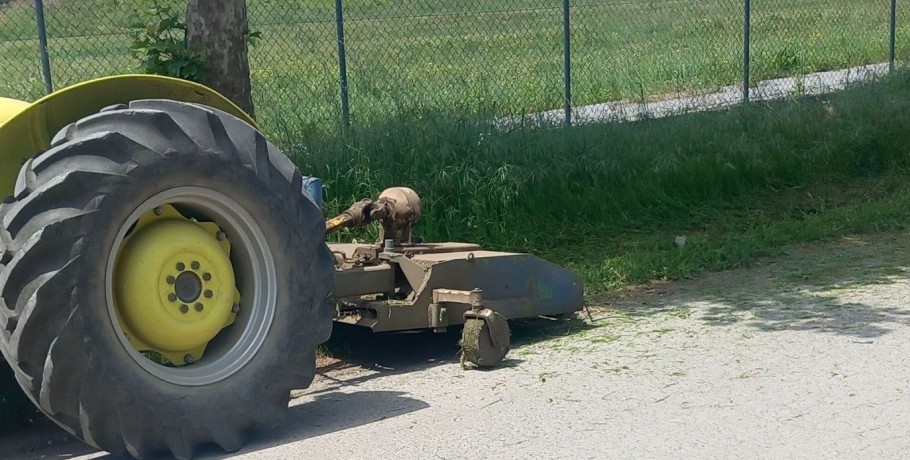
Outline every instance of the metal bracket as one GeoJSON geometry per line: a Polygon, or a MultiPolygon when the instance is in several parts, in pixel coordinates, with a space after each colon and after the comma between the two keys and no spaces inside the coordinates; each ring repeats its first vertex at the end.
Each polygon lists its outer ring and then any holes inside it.
{"type": "Polygon", "coordinates": [[[429,324],[433,331],[439,333],[447,332],[446,331],[449,324],[448,312],[447,308],[437,303],[430,304],[429,320],[429,324]]]}
{"type": "Polygon", "coordinates": [[[409,258],[402,254],[385,251],[379,254],[380,259],[396,264],[401,270],[412,289],[416,291],[422,287],[426,279],[427,269],[413,261],[409,258]]]}
{"type": "Polygon", "coordinates": [[[468,291],[445,289],[434,289],[432,295],[432,302],[429,309],[429,326],[436,332],[445,332],[449,324],[448,310],[444,305],[451,304],[458,304],[470,306],[473,309],[477,309],[482,308],[483,295],[482,290],[476,289],[472,291],[468,291]]]}
{"type": "Polygon", "coordinates": [[[435,289],[433,292],[433,303],[441,304],[444,303],[453,303],[467,305],[473,309],[478,308],[483,308],[483,291],[480,289],[475,289],[471,291],[444,289],[435,289]]]}
{"type": "Polygon", "coordinates": [[[433,294],[433,305],[437,306],[449,303],[467,305],[472,308],[464,313],[464,320],[473,319],[481,319],[487,323],[493,345],[500,350],[508,350],[510,345],[510,331],[507,320],[504,316],[484,306],[484,295],[482,289],[475,289],[470,291],[446,289],[434,289],[433,294]]]}

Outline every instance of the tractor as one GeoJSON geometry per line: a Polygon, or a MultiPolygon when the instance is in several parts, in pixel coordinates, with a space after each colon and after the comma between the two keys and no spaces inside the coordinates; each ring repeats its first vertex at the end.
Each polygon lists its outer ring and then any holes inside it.
{"type": "Polygon", "coordinates": [[[0,197],[6,197],[0,205],[0,351],[26,397],[55,423],[90,445],[119,456],[192,458],[202,446],[214,444],[228,452],[242,448],[254,428],[275,426],[287,410],[291,389],[306,388],[315,377],[315,348],[329,338],[334,322],[366,327],[378,332],[461,329],[463,361],[478,366],[495,366],[510,349],[509,319],[576,312],[584,305],[581,277],[532,255],[489,251],[471,243],[424,243],[412,233],[421,216],[420,198],[412,189],[397,187],[355,203],[341,215],[326,220],[321,209],[322,189],[318,179],[306,176],[260,133],[254,120],[216,91],[191,82],[150,75],[124,75],[95,80],[63,89],[33,103],[0,98],[0,197]],[[378,225],[379,240],[374,243],[326,243],[326,235],[343,228],[378,225]]]}

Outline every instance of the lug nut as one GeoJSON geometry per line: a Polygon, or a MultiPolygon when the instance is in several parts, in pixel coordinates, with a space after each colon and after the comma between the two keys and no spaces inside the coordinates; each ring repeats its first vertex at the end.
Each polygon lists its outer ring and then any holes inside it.
{"type": "Polygon", "coordinates": [[[184,271],[186,267],[184,263],[177,263],[176,265],[176,269],[179,271],[184,271]]]}
{"type": "Polygon", "coordinates": [[[234,304],[232,308],[232,312],[235,314],[239,313],[240,311],[240,305],[238,304],[234,304]]]}
{"type": "Polygon", "coordinates": [[[195,362],[195,360],[192,355],[188,354],[186,356],[185,354],[184,360],[185,364],[194,364],[195,362]]]}
{"type": "Polygon", "coordinates": [[[191,264],[191,268],[194,270],[198,270],[200,267],[200,263],[197,261],[193,261],[191,264]]]}
{"type": "Polygon", "coordinates": [[[209,273],[205,273],[202,275],[202,279],[205,281],[209,281],[212,279],[212,275],[209,273]]]}
{"type": "Polygon", "coordinates": [[[176,280],[176,278],[172,276],[167,276],[166,280],[167,284],[171,285],[175,284],[176,280]]]}
{"type": "Polygon", "coordinates": [[[168,294],[168,300],[171,302],[176,302],[177,300],[177,296],[175,293],[172,293],[168,294]]]}
{"type": "Polygon", "coordinates": [[[225,233],[221,231],[220,231],[215,234],[217,241],[222,241],[227,238],[226,237],[225,233]]]}
{"type": "Polygon", "coordinates": [[[207,290],[204,292],[204,296],[207,298],[212,298],[213,296],[213,291],[209,290],[207,290]]]}
{"type": "Polygon", "coordinates": [[[179,307],[179,309],[181,313],[185,314],[189,311],[189,307],[188,306],[184,304],[179,307]]]}
{"type": "Polygon", "coordinates": [[[162,215],[162,211],[163,212],[161,207],[155,207],[153,211],[155,215],[160,216],[162,215]]]}
{"type": "Polygon", "coordinates": [[[204,308],[204,305],[201,303],[196,303],[194,309],[198,312],[202,312],[204,308]]]}

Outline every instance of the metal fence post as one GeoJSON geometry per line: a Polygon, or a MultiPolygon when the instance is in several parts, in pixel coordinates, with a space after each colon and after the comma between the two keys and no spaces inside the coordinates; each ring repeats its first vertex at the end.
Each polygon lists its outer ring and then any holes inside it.
{"type": "Polygon", "coordinates": [[[744,21],[743,46],[744,57],[743,64],[743,102],[748,102],[750,99],[750,95],[751,59],[751,0],[744,0],[744,21]]]}
{"type": "Polygon", "coordinates": [[[890,23],[889,59],[889,73],[894,71],[896,55],[896,32],[897,0],[891,0],[890,23]]]}
{"type": "Polygon", "coordinates": [[[53,88],[48,48],[45,17],[44,15],[43,0],[35,0],[35,5],[40,57],[42,69],[42,75],[46,94],[53,93],[53,88]]]}
{"type": "Polygon", "coordinates": [[[565,122],[568,126],[572,124],[572,99],[571,44],[570,0],[563,0],[563,17],[564,39],[564,72],[565,94],[565,122]]]}
{"type": "Polygon", "coordinates": [[[335,0],[336,23],[339,59],[339,70],[341,97],[342,121],[344,130],[350,127],[350,116],[348,86],[346,55],[346,49],[344,25],[343,4],[343,0],[335,0]]]}

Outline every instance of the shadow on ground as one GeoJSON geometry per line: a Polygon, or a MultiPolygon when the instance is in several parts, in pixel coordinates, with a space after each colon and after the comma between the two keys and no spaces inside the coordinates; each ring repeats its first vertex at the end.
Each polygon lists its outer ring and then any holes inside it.
{"type": "MultiPolygon", "coordinates": [[[[320,394],[305,404],[291,407],[288,412],[286,421],[280,426],[270,429],[261,429],[254,433],[250,444],[240,453],[252,453],[293,442],[297,442],[325,434],[344,430],[417,411],[429,407],[425,402],[409,397],[405,393],[397,391],[364,391],[348,393],[329,392],[320,394]]],[[[60,459],[95,454],[92,458],[113,460],[121,457],[102,453],[82,444],[76,439],[66,435],[67,439],[58,441],[61,445],[47,447],[45,439],[37,439],[39,446],[8,452],[0,451],[2,458],[25,458],[60,459]]],[[[229,458],[232,454],[226,454],[215,445],[204,446],[198,453],[196,458],[205,459],[229,458]]],[[[46,431],[61,431],[54,439],[65,435],[59,428],[53,430],[47,426],[46,431]]],[[[44,438],[51,438],[44,432],[44,438]]]]}
{"type": "MultiPolygon", "coordinates": [[[[398,333],[374,333],[366,329],[339,324],[335,326],[332,336],[324,346],[324,353],[336,359],[332,363],[316,370],[324,383],[319,389],[306,391],[305,395],[312,399],[291,408],[290,420],[276,430],[260,433],[255,442],[243,450],[244,454],[273,447],[392,418],[427,408],[428,404],[397,391],[356,391],[357,386],[367,381],[442,365],[460,363],[458,342],[461,335],[461,327],[439,334],[426,331],[398,333]],[[339,379],[332,376],[350,369],[371,370],[339,379]]],[[[553,337],[563,336],[594,327],[574,314],[555,317],[526,319],[511,322],[513,346],[535,343],[553,337]]],[[[483,372],[521,365],[522,360],[507,358],[501,365],[483,372]]],[[[218,458],[219,453],[212,451],[212,458],[218,458]]]]}
{"type": "Polygon", "coordinates": [[[0,459],[66,459],[96,453],[97,451],[64,431],[51,421],[40,414],[36,414],[35,420],[18,429],[0,433],[0,459]]]}
{"type": "MultiPolygon", "coordinates": [[[[272,430],[260,430],[242,452],[251,453],[333,432],[341,431],[425,409],[429,404],[399,391],[357,391],[355,387],[366,381],[447,364],[457,364],[460,360],[458,343],[461,333],[461,328],[451,328],[448,332],[440,334],[424,331],[401,333],[374,333],[366,329],[336,324],[331,339],[323,347],[325,353],[333,358],[330,363],[316,370],[323,384],[317,389],[304,391],[307,402],[291,407],[286,422],[272,430]],[[352,377],[338,378],[333,377],[350,369],[367,370],[352,377]]],[[[94,454],[96,458],[113,458],[87,446],[44,419],[22,430],[0,435],[0,439],[16,437],[17,443],[0,442],[0,458],[71,458],[94,454]]],[[[549,338],[563,336],[594,327],[576,315],[566,315],[555,318],[535,318],[511,322],[513,346],[535,343],[549,338]]],[[[200,458],[223,458],[230,457],[213,445],[200,452],[200,458]]],[[[488,371],[520,365],[522,360],[507,359],[501,366],[488,371]]]]}
{"type": "MultiPolygon", "coordinates": [[[[354,385],[373,379],[406,372],[421,370],[440,365],[460,363],[460,349],[458,343],[461,337],[461,327],[453,327],[444,333],[434,333],[430,331],[422,331],[395,333],[375,333],[363,328],[337,324],[330,339],[323,347],[325,353],[339,361],[318,370],[323,377],[333,372],[350,368],[369,369],[377,372],[365,376],[346,380],[338,385],[354,385]]],[[[596,327],[577,313],[554,317],[541,317],[510,321],[512,347],[530,344],[557,337],[568,335],[596,327]]],[[[508,358],[496,368],[508,367],[520,364],[520,360],[508,358]]],[[[495,367],[487,371],[495,371],[495,367]]]]}
{"type": "Polygon", "coordinates": [[[910,237],[890,234],[847,239],[819,247],[793,248],[787,256],[760,264],[755,268],[716,273],[694,280],[681,283],[656,284],[628,292],[608,295],[602,301],[615,311],[632,318],[665,314],[694,318],[710,325],[744,324],[761,331],[793,330],[840,334],[866,339],[879,337],[899,326],[910,325],[910,307],[907,303],[910,293],[910,237]],[[893,285],[906,285],[908,289],[894,289],[893,285]],[[889,290],[880,288],[891,284],[889,290]]]}
{"type": "MultiPolygon", "coordinates": [[[[358,391],[346,393],[331,391],[318,394],[311,400],[303,404],[290,407],[287,421],[275,429],[267,430],[259,430],[254,436],[250,445],[243,449],[241,453],[251,453],[268,449],[292,442],[298,442],[326,434],[345,430],[418,411],[430,406],[426,403],[399,391],[358,391]]],[[[230,456],[214,446],[200,453],[200,458],[225,458],[230,456]]]]}

